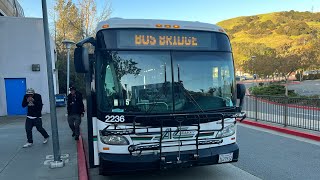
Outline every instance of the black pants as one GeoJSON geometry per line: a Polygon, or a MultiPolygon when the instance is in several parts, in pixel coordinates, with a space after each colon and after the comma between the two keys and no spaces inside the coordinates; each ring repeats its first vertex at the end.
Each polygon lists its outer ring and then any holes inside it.
{"type": "Polygon", "coordinates": [[[29,143],[33,143],[32,130],[34,125],[35,127],[36,125],[36,129],[41,133],[44,138],[48,138],[49,136],[45,129],[42,126],[42,120],[41,118],[31,119],[27,118],[26,121],[25,126],[27,137],[29,143]]]}
{"type": "Polygon", "coordinates": [[[80,129],[81,119],[81,115],[77,114],[70,114],[72,115],[68,115],[68,122],[69,126],[77,138],[80,134],[80,129]]]}

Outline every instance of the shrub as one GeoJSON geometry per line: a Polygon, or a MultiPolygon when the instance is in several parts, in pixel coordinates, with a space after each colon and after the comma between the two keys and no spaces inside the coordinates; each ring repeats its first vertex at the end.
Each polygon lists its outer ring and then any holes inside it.
{"type": "MultiPolygon", "coordinates": [[[[278,96],[284,96],[285,94],[285,86],[284,86],[277,84],[272,84],[268,86],[260,86],[252,87],[249,89],[253,95],[261,95],[278,96]]],[[[297,94],[293,91],[295,90],[289,90],[288,93],[289,96],[297,96],[297,94]]]]}
{"type": "Polygon", "coordinates": [[[315,79],[320,79],[320,74],[315,74],[314,80],[315,79]]]}
{"type": "Polygon", "coordinates": [[[307,80],[308,78],[308,76],[307,75],[303,75],[303,80],[307,80]]]}
{"type": "Polygon", "coordinates": [[[309,74],[307,79],[310,80],[314,80],[315,78],[315,74],[309,74]]]}

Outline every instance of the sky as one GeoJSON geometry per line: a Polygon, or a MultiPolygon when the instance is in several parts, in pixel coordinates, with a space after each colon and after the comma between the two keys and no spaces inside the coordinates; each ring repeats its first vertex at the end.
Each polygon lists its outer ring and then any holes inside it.
{"type": "MultiPolygon", "coordinates": [[[[111,2],[113,11],[111,17],[147,19],[161,19],[178,20],[197,21],[209,23],[216,23],[228,19],[241,16],[246,16],[269,13],[274,12],[295,10],[296,11],[307,11],[320,12],[320,0],[97,0],[97,7],[102,7],[98,5],[106,1],[111,2]]],[[[42,17],[41,0],[18,0],[23,8],[26,17],[42,17]]],[[[55,0],[47,0],[49,12],[53,12],[53,7],[55,0]]],[[[72,0],[77,3],[79,0],[72,0]]]]}

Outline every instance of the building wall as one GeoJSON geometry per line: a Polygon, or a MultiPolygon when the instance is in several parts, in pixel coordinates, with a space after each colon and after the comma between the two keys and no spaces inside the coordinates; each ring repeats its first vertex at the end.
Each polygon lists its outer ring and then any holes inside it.
{"type": "MultiPolygon", "coordinates": [[[[42,95],[43,103],[43,113],[49,113],[50,110],[49,101],[48,85],[47,70],[43,28],[42,19],[36,18],[25,18],[5,17],[1,17],[0,20],[0,71],[0,116],[7,115],[6,94],[4,80],[6,78],[26,78],[26,84],[27,88],[33,88],[38,93],[42,95]],[[40,71],[32,71],[32,64],[40,64],[40,71]]],[[[55,61],[55,53],[53,40],[51,42],[51,55],[53,60],[55,61]]],[[[57,74],[54,74],[55,93],[58,93],[57,88],[57,74]]],[[[53,69],[55,69],[54,63],[53,61],[53,69]]]]}

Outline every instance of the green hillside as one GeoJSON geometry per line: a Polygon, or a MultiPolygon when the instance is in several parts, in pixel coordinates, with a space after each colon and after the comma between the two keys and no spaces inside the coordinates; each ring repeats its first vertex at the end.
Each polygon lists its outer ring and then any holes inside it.
{"type": "Polygon", "coordinates": [[[289,47],[291,52],[293,52],[297,49],[305,49],[313,42],[318,41],[320,30],[320,13],[302,12],[291,11],[287,12],[280,12],[243,17],[239,17],[227,20],[217,23],[220,26],[224,28],[230,37],[234,52],[236,64],[239,68],[239,65],[257,51],[261,51],[261,49],[270,48],[277,50],[281,49],[285,46],[289,47]]]}

